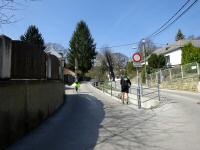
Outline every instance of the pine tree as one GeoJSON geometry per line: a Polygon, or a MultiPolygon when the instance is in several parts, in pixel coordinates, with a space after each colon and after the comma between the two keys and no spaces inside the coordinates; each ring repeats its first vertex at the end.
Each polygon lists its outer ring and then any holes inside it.
{"type": "Polygon", "coordinates": [[[80,70],[83,76],[89,70],[90,70],[93,64],[93,60],[95,59],[96,54],[97,54],[95,50],[96,48],[96,44],[95,44],[89,29],[87,25],[84,21],[80,21],[77,25],[76,29],[73,34],[73,35],[69,43],[69,51],[67,55],[68,62],[71,69],[74,69],[75,67],[75,59],[77,59],[78,66],[78,70],[80,70]]]}
{"type": "Polygon", "coordinates": [[[180,29],[179,29],[177,34],[176,37],[176,41],[178,41],[184,39],[185,39],[185,37],[183,33],[182,33],[180,29]]]}
{"type": "Polygon", "coordinates": [[[31,25],[31,27],[30,25],[24,35],[23,34],[20,38],[20,40],[27,43],[31,43],[37,45],[42,49],[46,48],[45,47],[44,44],[44,40],[41,33],[40,33],[38,28],[34,25],[31,25]]]}

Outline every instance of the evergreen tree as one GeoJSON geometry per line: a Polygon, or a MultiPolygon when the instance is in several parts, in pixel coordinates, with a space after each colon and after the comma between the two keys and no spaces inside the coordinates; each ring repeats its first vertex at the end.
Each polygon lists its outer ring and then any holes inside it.
{"type": "Polygon", "coordinates": [[[182,33],[180,29],[179,29],[175,39],[177,40],[175,41],[178,41],[184,39],[185,39],[185,37],[183,33],[182,33]]]}
{"type": "Polygon", "coordinates": [[[166,61],[165,56],[161,54],[162,55],[158,55],[158,68],[162,68],[166,65],[166,61]]]}
{"type": "Polygon", "coordinates": [[[96,54],[97,54],[95,50],[96,48],[96,44],[95,44],[89,29],[87,25],[84,21],[80,21],[77,25],[76,29],[73,34],[72,38],[71,38],[69,46],[70,46],[69,51],[67,55],[68,62],[71,69],[74,69],[75,67],[75,59],[77,59],[78,65],[78,70],[80,70],[83,76],[89,70],[90,70],[94,62],[93,60],[95,59],[96,54]]]}
{"type": "Polygon", "coordinates": [[[156,54],[152,54],[148,60],[148,63],[149,67],[153,68],[157,68],[158,66],[158,56],[156,54]]]}
{"type": "Polygon", "coordinates": [[[152,54],[148,60],[148,64],[150,68],[152,68],[156,69],[161,68],[165,66],[166,62],[164,55],[160,54],[162,55],[152,54]]]}
{"type": "Polygon", "coordinates": [[[40,33],[38,28],[34,25],[30,25],[32,26],[29,26],[25,34],[20,37],[20,40],[27,43],[31,43],[37,45],[42,49],[45,49],[44,42],[44,40],[41,33],[40,33]]]}

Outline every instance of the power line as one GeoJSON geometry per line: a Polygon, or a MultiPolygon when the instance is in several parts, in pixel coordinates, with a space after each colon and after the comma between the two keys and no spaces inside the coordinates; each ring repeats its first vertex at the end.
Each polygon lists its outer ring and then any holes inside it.
{"type": "Polygon", "coordinates": [[[169,24],[164,28],[155,34],[153,35],[151,35],[151,37],[155,37],[156,36],[168,28],[179,19],[186,13],[196,4],[198,0],[195,0],[192,4],[185,9],[182,13],[169,24]]]}
{"type": "Polygon", "coordinates": [[[191,0],[188,0],[185,4],[184,2],[184,6],[183,4],[182,6],[171,18],[167,21],[158,29],[149,36],[150,37],[157,33],[159,31],[166,25],[179,13],[191,0]]]}
{"type": "MultiPolygon", "coordinates": [[[[149,36],[148,38],[154,37],[156,36],[168,28],[179,19],[188,11],[196,4],[198,0],[196,0],[189,6],[178,16],[176,15],[182,10],[184,10],[182,9],[186,7],[185,6],[192,0],[187,0],[175,14],[167,21],[158,29],[149,36]],[[172,21],[169,25],[168,23],[171,21],[172,21]],[[162,27],[167,26],[164,28],[162,27]],[[174,19],[173,22],[172,19],[173,19],[174,19]]],[[[95,48],[98,49],[101,50],[99,49],[110,48],[123,47],[137,44],[140,42],[134,42],[136,43],[123,44],[119,45],[107,46],[100,48],[95,48]]],[[[158,44],[161,45],[168,45],[166,44],[158,44]]],[[[153,44],[157,44],[159,43],[155,43],[153,44]]]]}
{"type": "Polygon", "coordinates": [[[107,46],[100,48],[95,48],[98,49],[102,49],[106,48],[110,49],[111,48],[122,47],[134,45],[140,43],[138,42],[134,42],[136,43],[123,44],[119,45],[107,46]]]}

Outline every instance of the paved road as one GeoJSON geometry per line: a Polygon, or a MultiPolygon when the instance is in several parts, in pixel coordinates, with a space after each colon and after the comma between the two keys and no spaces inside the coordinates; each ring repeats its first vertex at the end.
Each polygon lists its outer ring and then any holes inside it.
{"type": "Polygon", "coordinates": [[[159,108],[151,110],[139,110],[133,106],[129,105],[123,105],[114,99],[93,88],[90,85],[82,84],[80,94],[75,94],[73,90],[67,89],[68,94],[67,99],[64,105],[54,116],[49,119],[38,128],[21,140],[9,148],[11,150],[42,150],[46,149],[51,150],[89,150],[93,149],[98,150],[200,150],[200,106],[196,103],[199,98],[197,94],[197,100],[195,99],[190,100],[181,95],[179,96],[171,94],[163,95],[164,96],[168,96],[159,108]]]}

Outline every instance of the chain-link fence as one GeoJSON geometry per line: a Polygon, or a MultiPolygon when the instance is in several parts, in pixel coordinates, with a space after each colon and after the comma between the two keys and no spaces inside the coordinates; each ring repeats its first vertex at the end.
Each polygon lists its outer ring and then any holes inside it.
{"type": "Polygon", "coordinates": [[[179,79],[183,78],[181,79],[188,78],[198,78],[200,75],[200,64],[195,62],[196,63],[191,63],[184,65],[178,65],[174,67],[166,69],[162,69],[154,73],[150,74],[148,74],[148,80],[152,83],[157,82],[159,80],[162,82],[166,82],[171,81],[175,79],[179,79]]]}

